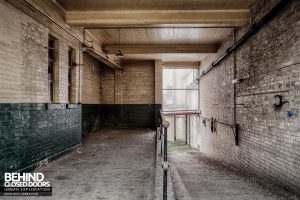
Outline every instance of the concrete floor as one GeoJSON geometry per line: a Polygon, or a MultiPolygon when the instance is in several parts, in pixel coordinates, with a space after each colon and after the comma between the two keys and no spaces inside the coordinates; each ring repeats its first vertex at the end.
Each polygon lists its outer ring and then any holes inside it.
{"type": "MultiPolygon", "coordinates": [[[[0,199],[13,199],[32,200],[36,199],[71,200],[94,200],[98,199],[123,200],[144,200],[161,199],[162,185],[162,171],[160,167],[160,161],[156,162],[155,145],[156,135],[153,130],[103,130],[92,133],[84,140],[84,144],[76,150],[57,160],[35,170],[35,172],[43,172],[45,175],[45,181],[50,181],[53,191],[53,197],[1,197],[0,199]]],[[[174,187],[175,199],[228,200],[292,200],[300,199],[299,197],[267,182],[262,181],[256,177],[243,173],[236,169],[222,164],[210,159],[202,154],[198,150],[188,147],[184,142],[176,141],[168,144],[171,177],[173,184],[169,184],[169,199],[173,199],[173,192],[170,187],[174,187]]]]}
{"type": "Polygon", "coordinates": [[[149,200],[154,198],[155,159],[155,132],[148,130],[102,130],[90,134],[85,140],[84,144],[77,150],[57,160],[35,170],[37,172],[44,172],[46,181],[50,181],[53,188],[53,197],[8,197],[2,199],[26,199],[30,200],[37,199],[70,200],[97,200],[101,199],[120,200],[149,200]]]}
{"type": "Polygon", "coordinates": [[[190,148],[183,142],[178,141],[176,142],[169,142],[169,159],[171,167],[171,175],[176,199],[190,199],[213,200],[292,200],[300,199],[300,197],[288,192],[276,186],[271,183],[240,171],[232,167],[223,165],[223,164],[210,159],[195,149],[190,148]]]}

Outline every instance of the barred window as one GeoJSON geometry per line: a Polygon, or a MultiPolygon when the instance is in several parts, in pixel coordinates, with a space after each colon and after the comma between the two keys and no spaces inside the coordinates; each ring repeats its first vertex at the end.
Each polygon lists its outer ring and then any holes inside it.
{"type": "Polygon", "coordinates": [[[55,53],[55,45],[56,39],[53,37],[49,35],[48,44],[48,93],[49,101],[52,102],[54,101],[54,71],[55,53]]]}
{"type": "Polygon", "coordinates": [[[72,68],[77,65],[76,64],[75,49],[74,49],[70,47],[69,46],[68,55],[68,102],[70,103],[72,100],[72,68]]]}

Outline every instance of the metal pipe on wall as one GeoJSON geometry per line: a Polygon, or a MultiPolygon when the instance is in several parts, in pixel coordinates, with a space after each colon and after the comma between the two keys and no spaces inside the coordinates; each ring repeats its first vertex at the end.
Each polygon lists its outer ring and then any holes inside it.
{"type": "Polygon", "coordinates": [[[253,23],[250,30],[249,30],[237,41],[230,47],[216,60],[205,70],[196,78],[199,79],[200,79],[210,72],[213,69],[224,59],[233,52],[245,42],[255,33],[265,24],[270,20],[288,4],[295,0],[282,0],[277,4],[265,15],[259,20],[253,23]]]}

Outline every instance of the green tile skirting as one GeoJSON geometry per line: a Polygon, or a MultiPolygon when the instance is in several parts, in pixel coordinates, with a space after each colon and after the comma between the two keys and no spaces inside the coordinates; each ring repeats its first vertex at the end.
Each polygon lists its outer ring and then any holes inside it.
{"type": "Polygon", "coordinates": [[[158,124],[159,111],[161,108],[161,104],[102,104],[98,105],[86,104],[82,104],[82,124],[83,132],[88,132],[99,127],[104,128],[155,128],[158,124]]]}
{"type": "Polygon", "coordinates": [[[85,134],[89,132],[100,128],[100,105],[98,104],[82,104],[82,111],[81,115],[82,119],[82,134],[85,134]]]}
{"type": "Polygon", "coordinates": [[[100,122],[102,127],[109,128],[155,128],[157,123],[156,121],[157,115],[161,106],[153,104],[101,104],[100,107],[101,118],[100,122]]]}
{"type": "Polygon", "coordinates": [[[21,103],[19,104],[0,104],[0,178],[2,177],[4,172],[11,172],[26,168],[40,161],[51,157],[72,147],[81,143],[81,125],[80,121],[81,117],[81,105],[51,104],[29,104],[21,103]]]}

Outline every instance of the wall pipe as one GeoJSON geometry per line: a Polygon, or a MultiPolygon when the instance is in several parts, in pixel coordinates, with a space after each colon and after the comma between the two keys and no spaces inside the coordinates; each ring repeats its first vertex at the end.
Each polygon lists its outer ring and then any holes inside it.
{"type": "Polygon", "coordinates": [[[269,21],[288,4],[294,0],[282,0],[277,4],[265,15],[259,20],[253,23],[250,30],[249,30],[237,41],[230,47],[218,58],[205,70],[196,78],[199,79],[200,79],[210,72],[213,69],[224,59],[233,52],[245,42],[249,39],[250,35],[251,36],[259,30],[261,29],[261,27],[269,21]]]}

